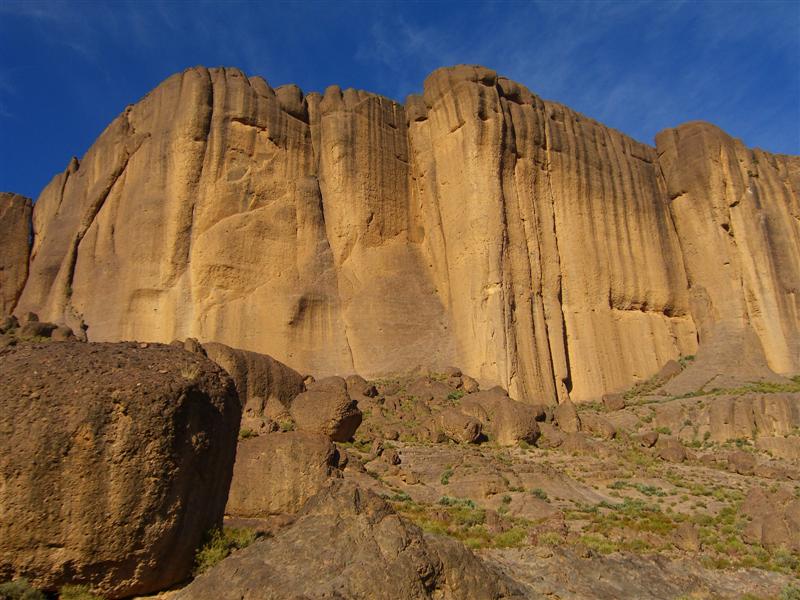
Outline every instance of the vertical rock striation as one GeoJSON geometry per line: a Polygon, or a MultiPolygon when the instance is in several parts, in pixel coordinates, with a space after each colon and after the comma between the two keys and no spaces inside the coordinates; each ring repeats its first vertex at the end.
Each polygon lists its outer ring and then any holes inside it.
{"type": "Polygon", "coordinates": [[[0,192],[0,316],[10,314],[14,309],[27,279],[30,247],[32,205],[31,200],[17,194],[0,192]]]}
{"type": "Polygon", "coordinates": [[[524,87],[482,67],[460,66],[437,70],[425,80],[423,93],[402,105],[364,91],[331,89],[305,96],[297,86],[270,87],[261,77],[248,78],[236,69],[191,69],[170,78],[111,123],[80,163],[75,161],[45,189],[34,207],[31,274],[17,307],[77,326],[83,321],[92,340],[197,338],[269,354],[297,369],[321,375],[355,372],[370,376],[428,366],[458,365],[487,384],[502,384],[517,398],[533,402],[595,399],[653,375],[666,361],[709,347],[710,372],[724,370],[745,348],[753,377],[800,371],[797,292],[800,265],[799,159],[749,150],[709,124],[690,124],[662,133],[653,149],[557,104],[541,100],[524,87]]]}

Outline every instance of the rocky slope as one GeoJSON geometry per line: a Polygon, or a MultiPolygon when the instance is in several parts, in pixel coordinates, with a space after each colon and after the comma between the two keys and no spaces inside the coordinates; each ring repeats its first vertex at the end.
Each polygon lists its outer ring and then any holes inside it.
{"type": "Polygon", "coordinates": [[[456,363],[485,384],[502,384],[514,398],[533,403],[596,399],[650,377],[668,360],[697,353],[703,368],[685,375],[691,390],[736,366],[743,381],[800,372],[800,159],[751,150],[711,125],[693,122],[659,134],[655,148],[637,142],[482,67],[461,66],[437,70],[426,79],[422,96],[410,96],[404,105],[370,93],[334,88],[305,95],[295,85],[277,88],[237,70],[195,68],[173,76],[112,122],[81,161],[75,160],[45,188],[34,207],[30,274],[22,292],[2,280],[4,310],[35,311],[48,320],[86,326],[92,341],[135,339],[164,342],[188,336],[272,355],[297,370],[318,375],[357,373],[368,376],[407,371],[422,363],[438,369],[456,363]]]}

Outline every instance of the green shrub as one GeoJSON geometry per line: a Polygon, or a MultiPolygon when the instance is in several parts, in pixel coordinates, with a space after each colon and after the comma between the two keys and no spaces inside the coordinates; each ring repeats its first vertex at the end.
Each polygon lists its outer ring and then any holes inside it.
{"type": "Polygon", "coordinates": [[[104,600],[101,596],[96,595],[91,592],[89,586],[85,585],[69,585],[62,587],[59,593],[60,600],[104,600]]]}
{"type": "Polygon", "coordinates": [[[447,468],[443,473],[440,480],[442,485],[448,485],[450,479],[453,474],[453,469],[451,468],[447,468]]]}
{"type": "Polygon", "coordinates": [[[543,489],[539,488],[535,488],[530,491],[532,495],[542,500],[546,500],[548,499],[548,495],[547,494],[543,489]]]}
{"type": "Polygon", "coordinates": [[[247,428],[242,428],[239,433],[238,440],[244,440],[252,438],[257,437],[257,433],[251,429],[247,428]]]}
{"type": "Polygon", "coordinates": [[[452,401],[461,399],[464,395],[464,394],[463,390],[456,390],[454,391],[449,393],[447,397],[448,399],[452,401]]]}
{"type": "Polygon", "coordinates": [[[222,530],[214,529],[207,533],[204,541],[195,556],[195,567],[193,572],[195,576],[199,575],[217,564],[229,555],[233,550],[248,547],[257,537],[256,531],[244,528],[230,528],[222,530]]]}
{"type": "Polygon", "coordinates": [[[800,587],[796,586],[793,584],[789,584],[780,592],[780,600],[800,600],[800,587]]]}
{"type": "Polygon", "coordinates": [[[474,509],[476,508],[474,501],[470,499],[460,498],[456,498],[448,496],[444,496],[439,499],[438,504],[444,506],[460,507],[464,507],[474,509]]]}
{"type": "Polygon", "coordinates": [[[9,582],[0,583],[0,600],[45,600],[44,594],[30,585],[26,579],[17,579],[9,582]]]}

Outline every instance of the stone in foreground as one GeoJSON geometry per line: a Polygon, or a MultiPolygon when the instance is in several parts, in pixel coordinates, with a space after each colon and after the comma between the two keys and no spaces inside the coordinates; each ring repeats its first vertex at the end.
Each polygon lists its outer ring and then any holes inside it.
{"type": "Polygon", "coordinates": [[[454,600],[492,600],[522,598],[513,591],[511,582],[488,567],[461,544],[452,540],[423,534],[419,528],[401,519],[381,498],[346,481],[336,480],[307,503],[297,521],[271,538],[260,541],[226,559],[178,593],[173,600],[278,600],[322,598],[358,600],[417,600],[439,598],[454,600]]]}
{"type": "Polygon", "coordinates": [[[231,378],[209,360],[173,347],[130,343],[92,344],[68,342],[42,345],[20,345],[0,351],[0,519],[0,581],[23,576],[40,589],[53,590],[70,583],[88,584],[109,599],[153,592],[182,581],[190,574],[196,549],[206,531],[221,523],[231,477],[241,410],[231,378]]]}

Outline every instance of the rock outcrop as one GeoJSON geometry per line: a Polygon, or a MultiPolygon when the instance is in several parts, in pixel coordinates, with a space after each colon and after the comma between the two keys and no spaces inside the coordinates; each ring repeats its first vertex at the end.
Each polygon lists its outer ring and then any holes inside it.
{"type": "Polygon", "coordinates": [[[456,363],[486,386],[501,384],[515,399],[530,403],[593,400],[651,377],[668,361],[697,353],[697,368],[683,371],[669,384],[697,390],[692,374],[704,384],[736,363],[746,380],[800,372],[800,159],[748,149],[713,126],[694,122],[659,134],[655,148],[637,142],[482,67],[461,66],[437,70],[426,79],[423,92],[401,104],[367,92],[332,88],[305,96],[295,85],[273,89],[262,79],[231,69],[194,68],[173,76],[113,121],[79,163],[76,159],[45,188],[34,207],[31,271],[17,306],[78,330],[83,321],[92,340],[141,339],[166,342],[192,336],[270,355],[297,370],[321,376],[356,372],[368,377],[411,370],[421,363],[440,369],[456,363]]]}
{"type": "Polygon", "coordinates": [[[345,442],[350,441],[362,420],[362,414],[356,402],[349,396],[345,381],[338,377],[330,377],[315,382],[309,386],[307,391],[297,396],[292,402],[289,412],[291,418],[298,429],[328,436],[332,441],[345,442]]]}
{"type": "Polygon", "coordinates": [[[260,541],[226,559],[176,594],[175,600],[252,600],[309,598],[390,599],[402,598],[412,600],[447,598],[455,600],[498,600],[502,598],[523,598],[514,593],[510,581],[489,568],[458,542],[439,537],[424,535],[418,527],[403,520],[379,497],[348,482],[335,481],[309,501],[294,524],[281,530],[272,538],[260,541]]]}
{"type": "Polygon", "coordinates": [[[16,194],[0,192],[0,316],[8,315],[13,311],[27,279],[30,247],[32,204],[30,199],[16,194]]]}
{"type": "Polygon", "coordinates": [[[287,432],[264,435],[241,441],[238,448],[227,506],[226,514],[239,517],[258,518],[274,515],[298,512],[305,502],[319,491],[329,478],[337,475],[338,451],[326,435],[303,432],[287,432]]]}
{"type": "Polygon", "coordinates": [[[208,529],[221,525],[233,466],[241,410],[232,381],[219,367],[201,356],[168,346],[64,342],[39,345],[22,344],[0,351],[0,582],[23,576],[39,588],[51,591],[70,583],[87,584],[110,599],[159,591],[185,579],[191,572],[196,550],[208,529]]]}
{"type": "Polygon", "coordinates": [[[242,405],[242,428],[257,432],[265,429],[270,418],[287,412],[293,399],[305,389],[303,377],[297,372],[269,356],[228,347],[218,343],[207,343],[202,347],[208,357],[227,371],[233,379],[242,405]]]}

